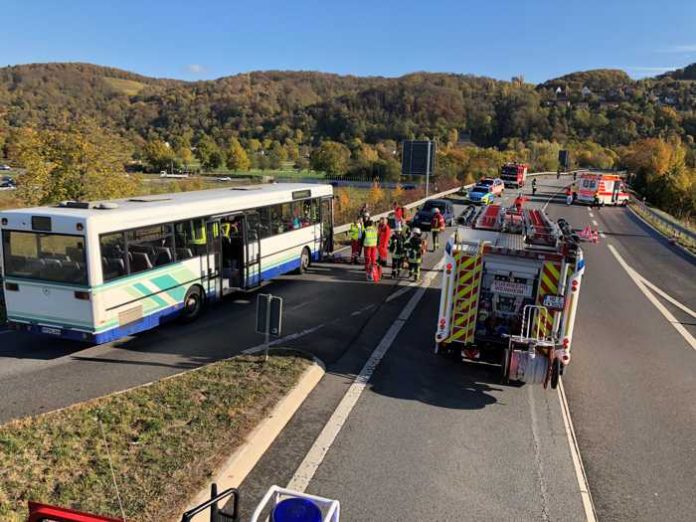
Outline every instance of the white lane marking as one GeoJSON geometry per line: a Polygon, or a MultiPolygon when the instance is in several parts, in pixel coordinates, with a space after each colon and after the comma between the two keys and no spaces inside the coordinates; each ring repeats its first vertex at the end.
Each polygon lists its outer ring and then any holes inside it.
{"type": "Polygon", "coordinates": [[[589,216],[592,218],[594,218],[594,214],[593,213],[590,209],[589,212],[589,216]]]}
{"type": "Polygon", "coordinates": [[[696,312],[680,302],[671,296],[649,281],[639,274],[638,275],[642,282],[649,288],[669,302],[683,311],[692,317],[696,318],[696,312]]]}
{"type": "Polygon", "coordinates": [[[587,210],[590,215],[592,215],[592,212],[591,207],[586,207],[587,210]]]}
{"type": "Polygon", "coordinates": [[[606,239],[607,237],[604,232],[600,232],[600,234],[599,234],[602,239],[606,239]]]}
{"type": "Polygon", "coordinates": [[[616,250],[613,245],[608,245],[609,249],[619,263],[642,292],[648,299],[687,342],[696,351],[696,339],[688,331],[664,305],[659,301],[642,281],[642,276],[631,267],[626,262],[616,250]]]}
{"type": "Polygon", "coordinates": [[[573,464],[586,517],[587,522],[596,522],[597,519],[587,477],[586,475],[572,421],[569,408],[562,381],[559,381],[559,385],[557,389],[562,412],[562,416],[570,450],[573,464]]]}
{"type": "Polygon", "coordinates": [[[418,282],[411,282],[397,290],[389,296],[387,297],[386,302],[389,302],[401,296],[412,289],[414,287],[418,286],[418,282]]]}
{"type": "Polygon", "coordinates": [[[375,370],[391,346],[407,320],[414,310],[432,281],[436,276],[443,264],[441,260],[424,278],[423,284],[411,298],[398,317],[388,330],[345,394],[338,406],[326,424],[288,484],[288,489],[300,492],[304,492],[315,474],[356,404],[375,370]]]}
{"type": "Polygon", "coordinates": [[[593,219],[591,220],[593,221],[591,221],[594,226],[597,227],[598,225],[598,224],[597,220],[593,219]]]}
{"type": "MultiPolygon", "coordinates": [[[[305,336],[315,332],[319,330],[325,326],[325,324],[320,324],[316,326],[275,340],[270,342],[268,346],[274,346],[281,343],[297,339],[305,336]]],[[[264,343],[263,344],[248,348],[242,351],[242,353],[247,355],[257,353],[261,351],[264,351],[266,347],[264,343]]]]}

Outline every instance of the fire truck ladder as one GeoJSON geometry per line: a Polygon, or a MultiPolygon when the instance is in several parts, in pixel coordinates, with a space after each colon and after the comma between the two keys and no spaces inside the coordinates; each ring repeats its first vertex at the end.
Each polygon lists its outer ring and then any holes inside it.
{"type": "Polygon", "coordinates": [[[530,209],[525,211],[525,224],[527,240],[531,244],[541,246],[556,247],[560,236],[558,228],[546,215],[544,212],[538,209],[530,209]]]}

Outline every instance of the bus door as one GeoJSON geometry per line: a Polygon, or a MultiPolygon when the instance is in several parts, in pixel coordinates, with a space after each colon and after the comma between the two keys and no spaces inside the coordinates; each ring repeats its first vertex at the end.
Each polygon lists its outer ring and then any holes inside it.
{"type": "Polygon", "coordinates": [[[321,255],[330,254],[334,250],[333,241],[333,202],[332,198],[321,199],[321,248],[320,253],[321,255]]]}
{"type": "Polygon", "coordinates": [[[213,295],[219,298],[222,294],[221,263],[221,246],[220,223],[220,219],[212,219],[206,222],[207,248],[207,254],[206,258],[207,266],[207,286],[206,291],[208,295],[213,295]]]}
{"type": "Polygon", "coordinates": [[[251,288],[259,286],[262,280],[261,273],[261,254],[259,229],[260,219],[257,211],[247,211],[245,215],[243,231],[244,235],[244,288],[251,288]]]}

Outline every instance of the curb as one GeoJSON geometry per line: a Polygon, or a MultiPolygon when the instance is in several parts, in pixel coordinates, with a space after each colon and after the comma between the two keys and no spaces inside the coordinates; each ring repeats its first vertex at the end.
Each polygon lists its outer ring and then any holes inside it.
{"type": "MultiPolygon", "coordinates": [[[[325,367],[319,359],[314,358],[314,363],[306,370],[292,390],[279,401],[266,418],[259,423],[247,436],[245,442],[230,455],[212,477],[209,482],[217,482],[219,492],[229,488],[238,488],[268,449],[325,374],[325,367]]],[[[190,509],[210,499],[210,486],[208,485],[194,496],[186,509],[190,509]]],[[[204,511],[193,518],[193,522],[203,522],[209,520],[209,511],[204,511]]]]}
{"type": "Polygon", "coordinates": [[[681,245],[676,241],[672,241],[672,239],[657,228],[637,212],[631,205],[627,205],[627,207],[633,214],[636,217],[643,223],[654,231],[659,235],[665,239],[670,242],[670,245],[674,246],[683,253],[689,256],[692,260],[696,260],[696,254],[691,251],[687,248],[681,245]]]}

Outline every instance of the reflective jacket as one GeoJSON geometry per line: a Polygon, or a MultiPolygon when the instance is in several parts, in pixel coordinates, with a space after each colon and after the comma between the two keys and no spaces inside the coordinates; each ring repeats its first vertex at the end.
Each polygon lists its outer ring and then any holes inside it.
{"type": "Polygon", "coordinates": [[[376,247],[377,245],[378,235],[376,227],[372,226],[367,226],[364,232],[364,243],[363,243],[365,247],[376,247]]]}
{"type": "Polygon", "coordinates": [[[389,250],[392,254],[393,258],[397,258],[398,259],[404,257],[405,251],[405,242],[403,236],[400,234],[394,234],[390,239],[389,246],[389,250]]]}
{"type": "Polygon", "coordinates": [[[356,241],[360,239],[361,231],[361,226],[355,223],[351,223],[349,230],[349,236],[351,240],[356,241]]]}

